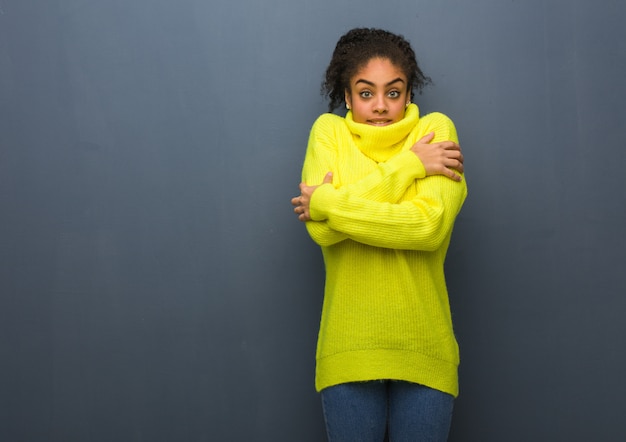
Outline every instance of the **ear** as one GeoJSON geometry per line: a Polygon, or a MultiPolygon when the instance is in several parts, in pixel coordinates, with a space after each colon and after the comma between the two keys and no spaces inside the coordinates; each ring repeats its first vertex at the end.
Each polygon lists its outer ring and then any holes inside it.
{"type": "Polygon", "coordinates": [[[348,89],[345,89],[345,93],[344,98],[346,105],[346,106],[349,110],[352,106],[351,100],[350,93],[348,89]]]}

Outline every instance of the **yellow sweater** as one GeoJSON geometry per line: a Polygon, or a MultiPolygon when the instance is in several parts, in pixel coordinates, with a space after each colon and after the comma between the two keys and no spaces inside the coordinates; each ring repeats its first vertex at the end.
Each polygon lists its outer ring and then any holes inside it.
{"type": "Polygon", "coordinates": [[[326,271],[325,294],[317,349],[316,390],[342,383],[383,379],[402,380],[422,384],[456,396],[458,392],[457,368],[459,362],[458,347],[453,331],[443,266],[455,219],[467,194],[465,180],[459,183],[441,176],[425,177],[425,170],[419,158],[408,149],[418,140],[431,131],[436,132],[434,141],[457,140],[456,130],[451,120],[442,114],[434,113],[420,118],[417,106],[411,103],[401,121],[386,127],[376,127],[353,122],[351,111],[344,118],[331,114],[321,115],[312,127],[303,169],[303,181],[310,185],[320,184],[328,171],[333,172],[333,183],[318,187],[311,198],[310,209],[312,220],[306,223],[309,234],[322,248],[326,271]]]}

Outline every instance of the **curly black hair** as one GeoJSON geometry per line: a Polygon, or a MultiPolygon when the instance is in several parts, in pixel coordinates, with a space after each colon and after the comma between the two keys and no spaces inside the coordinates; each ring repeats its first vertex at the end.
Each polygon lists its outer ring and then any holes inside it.
{"type": "Polygon", "coordinates": [[[397,35],[385,30],[373,28],[356,28],[349,31],[340,38],[335,48],[322,85],[321,93],[329,99],[329,113],[345,102],[345,90],[349,89],[350,79],[373,58],[379,57],[387,59],[403,71],[411,88],[411,96],[416,92],[420,93],[423,88],[432,82],[430,78],[425,76],[418,65],[415,54],[409,42],[401,35],[397,35]]]}

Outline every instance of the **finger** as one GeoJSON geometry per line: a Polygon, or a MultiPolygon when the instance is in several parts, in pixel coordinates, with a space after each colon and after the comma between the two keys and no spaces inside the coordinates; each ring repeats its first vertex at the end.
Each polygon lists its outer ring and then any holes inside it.
{"type": "Polygon", "coordinates": [[[299,206],[301,203],[301,197],[299,196],[297,197],[293,197],[291,200],[291,204],[294,206],[299,206]]]}
{"type": "Polygon", "coordinates": [[[462,177],[453,171],[449,169],[448,168],[449,172],[448,177],[452,179],[453,181],[460,182],[462,177]]]}
{"type": "Polygon", "coordinates": [[[450,164],[446,164],[440,169],[438,173],[443,176],[453,180],[455,181],[459,181],[461,180],[461,176],[459,175],[455,169],[455,167],[450,164]]]}
{"type": "Polygon", "coordinates": [[[459,146],[457,143],[451,142],[444,142],[446,143],[442,143],[442,147],[443,145],[444,149],[449,150],[461,152],[460,144],[459,146]]]}
{"type": "Polygon", "coordinates": [[[451,173],[455,173],[458,172],[463,173],[464,171],[464,167],[462,162],[454,159],[448,159],[445,163],[445,167],[449,170],[454,171],[451,173]]]}
{"type": "Polygon", "coordinates": [[[430,132],[424,136],[419,140],[418,140],[416,144],[427,144],[431,142],[434,138],[435,134],[434,132],[430,132]]]}
{"type": "Polygon", "coordinates": [[[442,152],[442,156],[443,155],[448,159],[463,162],[463,156],[460,150],[452,149],[447,149],[442,152]]]}
{"type": "Polygon", "coordinates": [[[332,172],[328,172],[325,176],[323,182],[323,184],[332,184],[333,176],[332,172]]]}

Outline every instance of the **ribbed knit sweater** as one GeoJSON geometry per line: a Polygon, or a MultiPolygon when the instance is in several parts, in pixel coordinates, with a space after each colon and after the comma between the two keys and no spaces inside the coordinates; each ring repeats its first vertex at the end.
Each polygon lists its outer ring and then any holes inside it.
{"type": "Polygon", "coordinates": [[[312,239],[321,246],[326,269],[325,293],[317,348],[316,387],[318,391],[330,386],[348,382],[387,379],[415,382],[457,396],[458,392],[457,368],[459,361],[458,345],[454,336],[444,272],[444,262],[454,222],[467,194],[465,180],[458,182],[439,175],[426,177],[422,162],[410,149],[414,143],[429,132],[435,132],[435,141],[458,140],[453,122],[443,114],[433,113],[420,118],[418,107],[411,103],[402,120],[383,128],[354,122],[350,111],[345,118],[332,114],[324,114],[317,119],[312,128],[303,168],[303,181],[309,185],[321,184],[327,172],[333,172],[333,183],[320,185],[313,194],[310,203],[311,220],[305,224],[312,239]]]}

